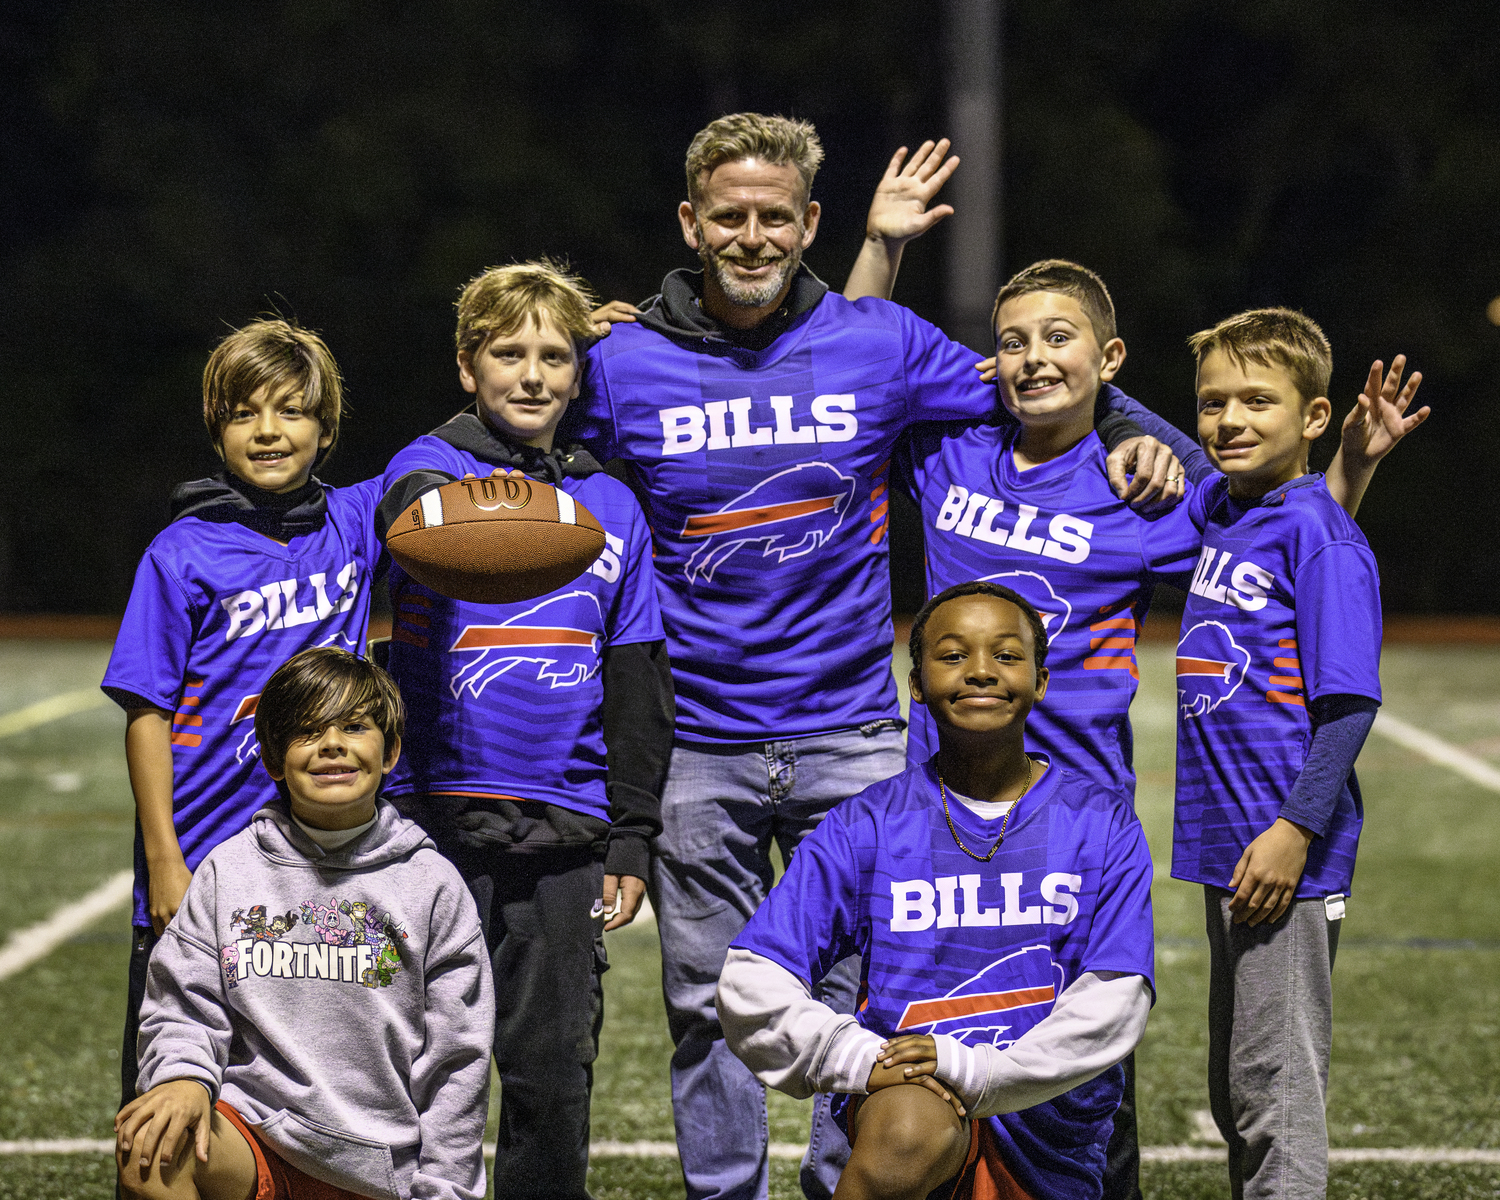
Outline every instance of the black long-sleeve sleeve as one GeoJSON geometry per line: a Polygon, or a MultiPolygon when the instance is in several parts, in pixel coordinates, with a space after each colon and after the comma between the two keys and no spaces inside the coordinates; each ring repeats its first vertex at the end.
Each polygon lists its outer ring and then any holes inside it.
{"type": "Polygon", "coordinates": [[[1345,782],[1350,779],[1354,764],[1375,719],[1379,703],[1370,697],[1350,694],[1334,694],[1313,699],[1310,708],[1313,725],[1313,736],[1303,768],[1280,812],[1281,817],[1310,829],[1317,837],[1325,834],[1345,782]]]}
{"type": "Polygon", "coordinates": [[[647,878],[651,840],[661,831],[660,800],[671,752],[675,719],[674,693],[664,641],[606,646],[603,657],[603,734],[606,747],[607,791],[611,821],[605,864],[606,873],[647,878]]]}

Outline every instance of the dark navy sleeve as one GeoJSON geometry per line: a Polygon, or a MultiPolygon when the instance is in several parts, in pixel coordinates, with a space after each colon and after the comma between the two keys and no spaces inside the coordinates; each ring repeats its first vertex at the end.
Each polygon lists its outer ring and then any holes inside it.
{"type": "Polygon", "coordinates": [[[1218,474],[1217,469],[1195,440],[1116,387],[1106,384],[1101,390],[1101,400],[1105,400],[1111,412],[1118,413],[1136,424],[1145,433],[1167,444],[1182,463],[1187,477],[1194,482],[1204,482],[1218,474]]]}
{"type": "Polygon", "coordinates": [[[100,688],[124,709],[149,705],[165,709],[176,709],[184,684],[189,655],[195,636],[194,607],[181,583],[150,549],[138,566],[128,605],[100,688]]]}
{"type": "Polygon", "coordinates": [[[1311,710],[1314,732],[1303,767],[1279,815],[1322,836],[1326,834],[1342,791],[1374,721],[1378,706],[1376,701],[1366,696],[1336,694],[1313,700],[1311,710]]]}
{"type": "Polygon", "coordinates": [[[858,864],[848,833],[837,811],[829,815],[796,849],[786,871],[732,945],[773,960],[810,986],[820,981],[837,962],[858,950],[858,864]]]}
{"type": "Polygon", "coordinates": [[[1362,695],[1380,702],[1381,692],[1378,670],[1382,631],[1378,570],[1369,546],[1353,541],[1334,541],[1321,545],[1297,566],[1294,589],[1298,651],[1304,694],[1313,700],[1336,694],[1362,695]]]}

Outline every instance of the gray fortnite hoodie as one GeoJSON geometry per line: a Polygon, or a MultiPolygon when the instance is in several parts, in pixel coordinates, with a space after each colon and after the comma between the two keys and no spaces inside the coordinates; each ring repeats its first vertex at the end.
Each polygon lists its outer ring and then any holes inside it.
{"type": "Polygon", "coordinates": [[[476,1200],[486,1191],[482,1152],[495,1007],[489,961],[474,902],[458,873],[420,829],[380,799],[374,826],[343,847],[326,853],[294,825],[284,800],[260,809],[249,828],[216,847],[198,867],[180,909],[152,954],[139,1034],[140,1092],[170,1079],[195,1079],[237,1109],[280,1156],[311,1176],[370,1197],[476,1200]]]}

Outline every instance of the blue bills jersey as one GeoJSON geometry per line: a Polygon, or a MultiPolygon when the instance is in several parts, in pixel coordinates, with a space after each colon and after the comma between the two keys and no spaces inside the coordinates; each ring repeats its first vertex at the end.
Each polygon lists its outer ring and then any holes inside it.
{"type": "MultiPolygon", "coordinates": [[[[1051,767],[1011,811],[1003,846],[988,864],[960,851],[945,821],[934,768],[924,763],[869,788],[835,808],[795,852],[786,872],[733,944],[772,960],[811,985],[851,953],[863,958],[858,1021],[876,1034],[945,1033],[969,1045],[1009,1046],[1051,1012],[1056,997],[1087,971],[1139,973],[1154,985],[1150,853],[1126,796],[1058,766],[1051,767]]],[[[1033,1197],[1097,1198],[1112,1121],[1123,1090],[1123,1071],[1118,1066],[1049,1102],[990,1119],[1008,1169],[1033,1197]]],[[[951,818],[966,846],[988,848],[1000,833],[1001,820],[987,821],[950,799],[951,818]]]]}
{"type": "MultiPolygon", "coordinates": [[[[390,573],[393,617],[390,669],[401,688],[408,710],[404,754],[386,784],[385,795],[426,794],[547,802],[608,821],[601,665],[606,646],[663,639],[650,562],[650,536],[637,502],[624,485],[601,472],[584,478],[565,477],[559,486],[593,513],[606,531],[606,548],[588,570],[570,583],[533,601],[500,605],[473,604],[446,598],[416,582],[395,565],[390,573]]],[[[422,436],[396,455],[385,472],[386,488],[416,469],[488,476],[494,467],[433,436],[422,436]]]]}
{"type": "MultiPolygon", "coordinates": [[[[176,520],[154,539],[139,565],[122,625],[100,686],[172,712],[174,827],[190,870],[215,846],[249,826],[253,814],[279,793],[261,766],[253,719],[260,693],[276,669],[296,653],[313,646],[332,646],[363,654],[372,580],[381,551],[373,517],[383,493],[376,480],[327,492],[327,516],[321,528],[281,544],[238,523],[209,521],[188,514],[176,520]]],[[[150,925],[145,847],[136,839],[134,924],[150,925]]]]}
{"type": "MultiPolygon", "coordinates": [[[[1191,497],[1190,512],[1202,529],[1204,547],[1190,583],[1176,660],[1179,706],[1173,877],[1225,888],[1245,847],[1276,820],[1302,769],[1312,734],[1307,701],[1332,694],[1354,694],[1379,701],[1380,603],[1377,564],[1360,529],[1330,496],[1321,475],[1305,475],[1246,505],[1231,499],[1223,477],[1191,497]]],[[[1356,778],[1351,770],[1325,835],[1313,840],[1296,896],[1311,898],[1349,892],[1363,816],[1356,778]]]]}
{"type": "MultiPolygon", "coordinates": [[[[1049,691],[1027,720],[1027,745],[1101,784],[1133,795],[1132,739],[1127,713],[1139,683],[1134,644],[1156,583],[1167,582],[1185,589],[1202,541],[1184,502],[1165,515],[1146,518],[1116,497],[1105,472],[1106,449],[1093,432],[1063,455],[1021,472],[1012,455],[1022,427],[952,423],[922,426],[911,433],[898,464],[921,510],[926,549],[928,598],[958,583],[984,579],[1013,589],[1037,607],[1048,636],[1049,691]]],[[[935,728],[926,710],[913,705],[908,736],[908,762],[923,762],[937,750],[935,728]]]]}
{"type": "Polygon", "coordinates": [[[699,743],[814,736],[900,715],[889,664],[892,635],[888,579],[888,478],[893,445],[913,421],[984,416],[996,406],[995,389],[978,381],[975,355],[905,309],[882,300],[849,301],[831,293],[770,346],[758,352],[707,340],[689,348],[641,325],[620,324],[588,353],[589,397],[583,435],[602,460],[620,455],[632,463],[644,495],[676,688],[678,736],[699,743]]]}

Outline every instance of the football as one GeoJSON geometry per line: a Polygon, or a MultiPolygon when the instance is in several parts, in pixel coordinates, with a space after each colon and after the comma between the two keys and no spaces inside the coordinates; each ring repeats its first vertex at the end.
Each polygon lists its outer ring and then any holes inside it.
{"type": "Polygon", "coordinates": [[[418,582],[449,598],[476,603],[508,603],[531,599],[557,589],[587,570],[605,548],[605,534],[597,519],[565,491],[515,472],[507,475],[457,480],[425,492],[389,526],[386,545],[394,560],[418,582]]]}

